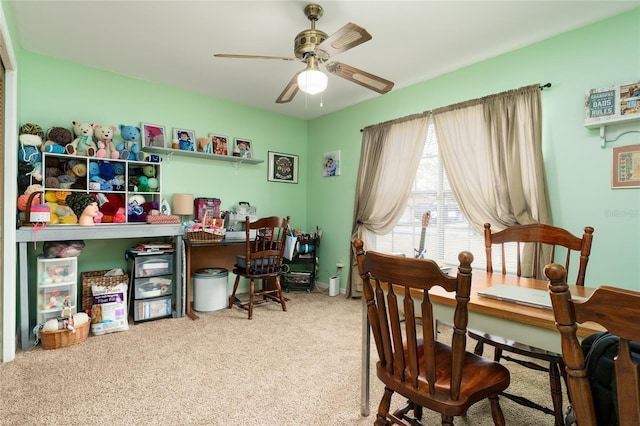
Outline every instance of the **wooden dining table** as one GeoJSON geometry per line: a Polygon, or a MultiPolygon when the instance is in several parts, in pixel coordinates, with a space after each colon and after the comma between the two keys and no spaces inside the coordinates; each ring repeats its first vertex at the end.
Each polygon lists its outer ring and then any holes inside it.
{"type": "MultiPolygon", "coordinates": [[[[469,319],[468,323],[471,328],[550,351],[561,353],[560,333],[558,332],[552,310],[528,306],[479,296],[477,291],[494,285],[503,284],[524,287],[547,291],[548,281],[481,271],[474,271],[472,277],[472,285],[470,299],[468,306],[469,319]]],[[[363,297],[362,319],[361,397],[361,415],[369,416],[370,360],[370,327],[367,315],[366,302],[363,297]]],[[[442,288],[434,288],[429,292],[435,319],[444,323],[452,323],[456,300],[454,294],[445,292],[442,288]]],[[[577,332],[579,337],[585,337],[593,333],[605,330],[597,323],[585,323],[579,325],[577,332]]],[[[569,286],[572,295],[587,298],[596,289],[582,286],[569,286]]],[[[421,301],[421,293],[416,293],[417,303],[421,301]]],[[[456,274],[455,269],[449,274],[456,274]]]]}

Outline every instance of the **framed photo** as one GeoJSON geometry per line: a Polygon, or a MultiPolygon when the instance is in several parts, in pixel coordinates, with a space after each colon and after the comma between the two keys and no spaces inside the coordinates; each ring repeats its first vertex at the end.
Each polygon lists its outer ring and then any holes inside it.
{"type": "Polygon", "coordinates": [[[340,176],[340,156],[341,150],[334,151],[326,152],[323,155],[323,164],[322,162],[323,170],[323,176],[327,177],[332,176],[340,176]]]}
{"type": "Polygon", "coordinates": [[[253,147],[251,141],[247,139],[235,138],[234,141],[233,156],[237,157],[248,158],[252,158],[252,151],[253,147]]]}
{"type": "Polygon", "coordinates": [[[156,147],[165,148],[167,147],[166,138],[166,130],[164,126],[146,123],[141,123],[142,137],[142,141],[143,147],[156,147]]]}
{"type": "Polygon", "coordinates": [[[632,119],[640,117],[640,81],[628,83],[587,90],[585,96],[585,126],[590,127],[597,127],[605,124],[623,122],[632,119]]]}
{"type": "Polygon", "coordinates": [[[640,188],[640,145],[631,145],[629,146],[619,147],[613,148],[612,181],[612,188],[640,188]]]}
{"type": "Polygon", "coordinates": [[[269,151],[268,154],[268,181],[290,183],[298,184],[298,156],[296,155],[282,153],[269,151]]]}
{"type": "Polygon", "coordinates": [[[211,141],[212,153],[218,155],[229,156],[228,138],[227,136],[211,133],[210,132],[209,137],[211,141]]]}
{"type": "Polygon", "coordinates": [[[181,150],[190,151],[195,151],[195,131],[181,128],[173,128],[173,141],[172,148],[181,150]]]}

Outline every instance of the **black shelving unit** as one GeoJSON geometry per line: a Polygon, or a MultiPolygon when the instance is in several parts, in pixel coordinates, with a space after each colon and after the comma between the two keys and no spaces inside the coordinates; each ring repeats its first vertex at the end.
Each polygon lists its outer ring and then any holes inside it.
{"type": "Polygon", "coordinates": [[[285,266],[284,271],[281,276],[281,282],[282,286],[285,291],[306,291],[310,293],[314,283],[317,268],[316,259],[317,259],[316,250],[319,242],[317,237],[311,237],[307,238],[303,237],[298,239],[297,249],[292,260],[283,259],[285,266]]]}

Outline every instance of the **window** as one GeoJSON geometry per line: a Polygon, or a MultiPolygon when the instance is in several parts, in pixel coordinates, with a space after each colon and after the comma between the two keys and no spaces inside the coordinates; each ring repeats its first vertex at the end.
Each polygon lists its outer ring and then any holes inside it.
{"type": "Polygon", "coordinates": [[[399,222],[388,235],[372,237],[373,249],[382,252],[403,254],[408,257],[414,257],[421,249],[425,249],[424,257],[455,265],[459,263],[457,258],[460,251],[467,250],[473,253],[475,257],[473,265],[474,269],[484,269],[486,264],[484,260],[484,237],[474,231],[466,219],[452,193],[438,153],[437,139],[432,121],[430,119],[426,142],[419,167],[416,174],[412,191],[403,215],[399,222]],[[422,217],[425,212],[431,212],[431,220],[426,228],[422,228],[422,217]]]}

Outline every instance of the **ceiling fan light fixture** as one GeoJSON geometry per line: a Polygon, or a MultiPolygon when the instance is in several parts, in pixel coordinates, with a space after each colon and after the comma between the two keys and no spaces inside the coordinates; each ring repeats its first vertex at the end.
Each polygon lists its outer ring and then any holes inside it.
{"type": "Polygon", "coordinates": [[[297,80],[298,85],[300,89],[304,92],[312,95],[320,93],[324,91],[327,87],[328,81],[328,77],[322,72],[316,69],[307,69],[298,75],[297,80]]]}

